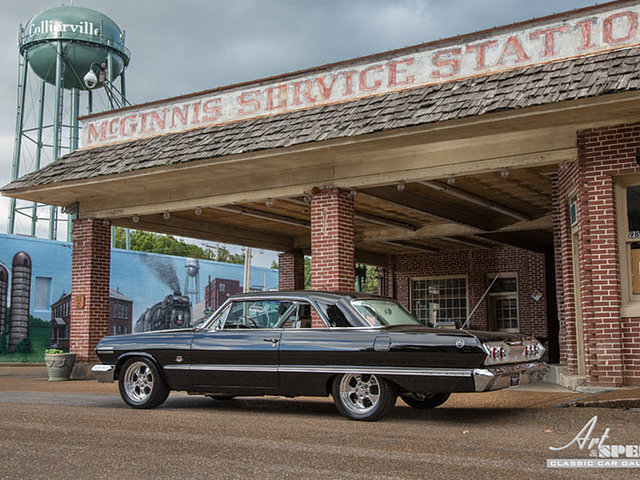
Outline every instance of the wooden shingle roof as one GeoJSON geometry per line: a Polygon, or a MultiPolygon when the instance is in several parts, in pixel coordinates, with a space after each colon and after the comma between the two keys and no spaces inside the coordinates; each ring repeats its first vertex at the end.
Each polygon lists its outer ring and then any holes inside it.
{"type": "Polygon", "coordinates": [[[41,169],[25,175],[1,189],[7,191],[136,171],[205,159],[215,159],[231,155],[268,150],[374,133],[560,102],[564,102],[640,89],[640,48],[635,47],[494,74],[385,94],[339,104],[197,129],[100,147],[78,150],[41,169]]]}

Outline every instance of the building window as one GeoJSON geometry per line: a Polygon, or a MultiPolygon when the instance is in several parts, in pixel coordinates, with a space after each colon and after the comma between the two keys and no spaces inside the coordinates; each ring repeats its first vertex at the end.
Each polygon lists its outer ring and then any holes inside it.
{"type": "Polygon", "coordinates": [[[460,327],[467,318],[467,277],[433,277],[431,278],[415,278],[411,280],[411,306],[413,315],[423,324],[438,327],[460,327]]]}
{"type": "Polygon", "coordinates": [[[640,178],[636,177],[621,180],[616,189],[616,207],[618,231],[621,291],[621,315],[625,317],[632,316],[640,316],[640,178]]]}
{"type": "Polygon", "coordinates": [[[495,280],[488,293],[489,319],[490,329],[495,330],[513,332],[517,332],[519,328],[518,317],[517,278],[516,274],[502,273],[497,276],[493,275],[488,275],[488,282],[495,280]]]}
{"type": "Polygon", "coordinates": [[[36,277],[35,280],[34,305],[34,309],[48,309],[50,305],[50,297],[51,277],[36,277]]]}

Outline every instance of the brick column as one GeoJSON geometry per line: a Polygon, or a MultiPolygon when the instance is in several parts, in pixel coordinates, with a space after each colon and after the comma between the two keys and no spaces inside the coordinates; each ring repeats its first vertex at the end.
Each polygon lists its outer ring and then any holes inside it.
{"type": "Polygon", "coordinates": [[[311,281],[313,290],[334,290],[353,291],[355,287],[354,238],[354,208],[353,200],[347,191],[336,189],[327,189],[313,195],[311,203],[311,235],[312,269],[311,281]]]}
{"type": "Polygon", "coordinates": [[[640,383],[640,369],[635,362],[640,350],[640,342],[631,335],[640,325],[640,318],[621,318],[621,281],[619,269],[618,232],[615,195],[616,177],[640,173],[635,154],[640,147],[640,124],[632,124],[578,131],[578,161],[561,165],[558,172],[558,200],[554,206],[558,220],[554,225],[562,256],[562,267],[558,273],[562,278],[562,288],[558,291],[562,296],[562,321],[564,328],[563,356],[572,372],[577,372],[576,346],[577,342],[575,300],[580,292],[580,300],[587,380],[590,385],[607,386],[620,386],[640,383]],[[575,194],[577,201],[577,239],[579,266],[579,285],[575,284],[573,276],[571,227],[567,215],[567,198],[575,194]]]}
{"type": "Polygon", "coordinates": [[[280,291],[304,290],[305,277],[304,266],[304,253],[300,250],[296,249],[280,254],[278,258],[278,287],[280,291]]]}
{"type": "Polygon", "coordinates": [[[74,219],[73,224],[72,284],[70,340],[70,352],[76,354],[76,365],[73,372],[73,378],[88,378],[90,364],[99,361],[94,351],[99,340],[108,333],[110,268],[110,224],[106,221],[95,219],[74,219]]]}

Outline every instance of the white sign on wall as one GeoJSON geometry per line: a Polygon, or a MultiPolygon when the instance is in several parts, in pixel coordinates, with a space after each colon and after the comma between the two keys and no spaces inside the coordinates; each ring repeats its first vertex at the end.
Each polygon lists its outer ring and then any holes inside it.
{"type": "Polygon", "coordinates": [[[560,20],[544,25],[537,25],[492,36],[463,37],[458,45],[453,41],[433,43],[372,59],[355,61],[237,87],[225,88],[87,117],[82,120],[83,146],[90,147],[207,126],[216,125],[350,101],[360,98],[466,78],[617,49],[639,44],[638,19],[640,12],[640,5],[632,4],[627,7],[560,20]]]}

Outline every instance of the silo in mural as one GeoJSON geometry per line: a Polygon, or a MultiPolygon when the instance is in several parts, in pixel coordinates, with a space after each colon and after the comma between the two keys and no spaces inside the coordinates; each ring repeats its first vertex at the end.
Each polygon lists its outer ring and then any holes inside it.
{"type": "Polygon", "coordinates": [[[26,252],[18,252],[13,258],[11,292],[11,304],[9,328],[9,351],[13,352],[16,346],[23,340],[28,338],[29,334],[29,320],[30,298],[31,278],[32,264],[31,259],[26,252]]]}
{"type": "Polygon", "coordinates": [[[6,323],[7,296],[8,290],[8,279],[9,277],[7,269],[4,266],[0,265],[0,333],[4,332],[7,326],[6,323]]]}

